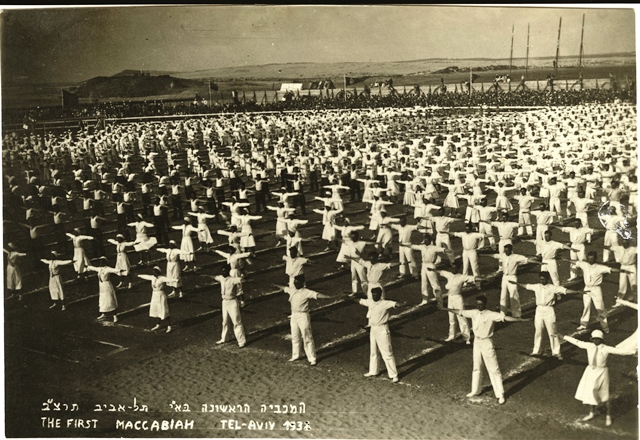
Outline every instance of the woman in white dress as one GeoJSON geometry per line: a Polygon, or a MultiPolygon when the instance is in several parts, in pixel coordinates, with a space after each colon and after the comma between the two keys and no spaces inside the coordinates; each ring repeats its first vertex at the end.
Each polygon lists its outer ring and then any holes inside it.
{"type": "Polygon", "coordinates": [[[497,196],[496,195],[495,205],[498,210],[511,211],[514,209],[508,198],[507,195],[510,191],[517,190],[517,188],[513,187],[506,187],[502,181],[498,181],[496,186],[487,186],[496,192],[497,196]]]}
{"type": "Polygon", "coordinates": [[[130,223],[127,225],[135,228],[136,234],[134,248],[140,255],[140,260],[139,264],[144,265],[150,263],[149,250],[158,243],[156,237],[149,237],[147,233],[147,228],[150,228],[154,226],[152,223],[146,222],[141,214],[138,214],[138,221],[130,223]],[[146,262],[144,261],[146,256],[146,262]]]}
{"type": "Polygon", "coordinates": [[[74,264],[74,268],[77,274],[78,279],[85,276],[86,270],[90,263],[85,250],[82,245],[82,242],[86,240],[91,240],[95,239],[92,236],[82,235],[79,228],[75,228],[74,231],[77,235],[74,235],[70,233],[65,234],[72,240],[74,250],[73,257],[74,264]]]}
{"type": "Polygon", "coordinates": [[[278,207],[265,206],[268,210],[276,212],[276,230],[275,234],[278,240],[276,247],[280,246],[282,241],[284,241],[288,231],[287,221],[286,223],[287,214],[295,212],[295,208],[289,208],[285,207],[284,203],[278,202],[278,207]]]}
{"type": "Polygon", "coordinates": [[[16,246],[12,243],[8,243],[8,249],[3,249],[3,251],[6,255],[7,264],[6,275],[6,289],[9,294],[7,300],[13,297],[17,294],[20,301],[22,298],[21,292],[22,288],[22,274],[19,266],[17,262],[19,257],[24,257],[28,254],[18,252],[16,246]]]}
{"type": "Polygon", "coordinates": [[[175,297],[177,292],[180,298],[183,298],[182,286],[182,282],[180,261],[181,255],[184,253],[179,249],[177,249],[177,245],[174,240],[170,240],[167,248],[157,248],[158,251],[166,254],[167,262],[166,275],[171,281],[167,282],[167,285],[173,288],[172,293],[167,297],[175,297]]]}
{"type": "Polygon", "coordinates": [[[154,331],[166,326],[166,333],[170,333],[172,330],[169,311],[167,295],[165,289],[167,283],[178,281],[177,280],[162,276],[160,267],[156,266],[153,269],[153,275],[148,275],[144,274],[138,275],[138,277],[146,280],[151,281],[152,293],[150,304],[149,316],[158,320],[157,324],[150,330],[154,331]]]}
{"type": "Polygon", "coordinates": [[[600,330],[594,330],[591,334],[591,342],[586,342],[567,336],[557,335],[560,341],[564,340],[574,345],[587,351],[588,365],[583,374],[576,391],[575,398],[590,406],[590,413],[581,420],[588,421],[595,417],[597,407],[604,403],[606,407],[606,426],[610,426],[612,422],[610,411],[609,388],[609,374],[607,364],[607,359],[609,354],[625,355],[633,355],[636,351],[622,349],[610,346],[604,344],[604,333],[600,330]]]}
{"type": "Polygon", "coordinates": [[[117,255],[115,268],[121,271],[121,282],[115,287],[119,288],[124,286],[125,279],[128,279],[128,284],[127,289],[131,289],[131,282],[130,269],[131,267],[129,259],[126,252],[126,248],[129,247],[134,246],[135,242],[125,242],[123,234],[117,234],[116,240],[108,239],[108,242],[116,246],[117,255]]]}
{"type": "Polygon", "coordinates": [[[453,184],[447,184],[443,182],[439,184],[446,187],[447,187],[448,191],[447,195],[444,200],[443,204],[445,208],[450,208],[450,215],[457,214],[460,206],[458,196],[464,193],[465,184],[456,176],[453,184]]]}
{"type": "Polygon", "coordinates": [[[415,202],[415,193],[416,187],[418,183],[416,180],[397,180],[396,182],[400,184],[404,185],[404,189],[403,204],[407,206],[412,206],[415,202]]]}
{"type": "Polygon", "coordinates": [[[40,259],[43,263],[48,265],[49,273],[49,289],[51,298],[53,303],[49,308],[55,308],[59,301],[61,305],[61,310],[66,310],[64,299],[64,293],[61,278],[59,272],[59,268],[60,266],[72,264],[73,260],[58,260],[59,254],[55,251],[51,251],[51,259],[40,259]]]}
{"type": "Polygon", "coordinates": [[[114,323],[118,321],[118,316],[114,313],[118,306],[115,290],[110,278],[110,274],[120,274],[123,272],[119,269],[113,268],[106,266],[107,261],[106,257],[100,257],[99,261],[100,267],[88,266],[87,269],[97,273],[99,284],[99,312],[102,314],[96,319],[103,320],[112,315],[114,323]]]}
{"type": "Polygon", "coordinates": [[[209,251],[211,246],[214,242],[212,235],[209,228],[207,224],[207,219],[213,219],[217,217],[214,215],[208,214],[204,212],[204,208],[200,207],[197,212],[189,212],[188,214],[197,218],[198,226],[198,240],[200,244],[199,250],[203,249],[203,245],[205,251],[209,251]]]}
{"type": "Polygon", "coordinates": [[[256,243],[253,234],[251,223],[254,220],[258,220],[262,218],[262,216],[253,216],[248,214],[247,210],[243,208],[244,209],[240,209],[240,217],[241,228],[240,232],[241,234],[240,245],[243,251],[253,253],[255,249],[256,243]]]}
{"type": "Polygon", "coordinates": [[[327,247],[325,251],[331,250],[331,245],[336,239],[335,221],[338,214],[343,211],[332,210],[330,206],[326,206],[324,211],[316,209],[313,210],[314,212],[323,216],[322,222],[323,226],[322,239],[327,241],[327,247]]]}
{"type": "Polygon", "coordinates": [[[183,225],[177,226],[172,226],[173,229],[182,231],[182,236],[180,250],[181,251],[180,258],[185,264],[184,271],[187,272],[191,270],[195,272],[197,268],[195,260],[195,250],[191,236],[192,232],[198,233],[198,229],[192,226],[189,217],[185,217],[183,225]],[[187,264],[193,262],[193,269],[190,269],[187,264]]]}

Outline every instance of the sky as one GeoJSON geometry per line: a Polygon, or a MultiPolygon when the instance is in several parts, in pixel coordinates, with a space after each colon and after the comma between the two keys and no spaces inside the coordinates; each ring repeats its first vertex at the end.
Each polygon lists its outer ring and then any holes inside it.
{"type": "Polygon", "coordinates": [[[109,76],[126,69],[162,71],[190,71],[271,63],[400,61],[431,58],[509,58],[513,25],[514,58],[525,58],[527,43],[527,25],[530,25],[530,57],[555,56],[559,22],[562,16],[560,56],[579,54],[582,18],[585,13],[584,54],[635,51],[635,11],[627,5],[592,8],[425,6],[186,6],[41,8],[37,9],[3,9],[0,16],[1,54],[2,81],[46,82],[80,82],[96,76],[109,76]]]}

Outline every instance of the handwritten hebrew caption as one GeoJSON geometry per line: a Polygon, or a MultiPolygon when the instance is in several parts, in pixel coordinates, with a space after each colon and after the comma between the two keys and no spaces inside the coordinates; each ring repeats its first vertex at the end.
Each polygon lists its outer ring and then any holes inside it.
{"type": "MultiPolygon", "coordinates": [[[[79,403],[58,402],[50,398],[42,404],[41,410],[43,414],[40,418],[41,427],[47,429],[81,429],[90,430],[114,428],[114,417],[104,417],[110,414],[115,414],[115,430],[154,431],[191,430],[195,429],[195,421],[191,419],[183,419],[167,417],[167,408],[161,411],[165,417],[156,419],[152,418],[139,420],[139,415],[150,413],[148,405],[138,402],[136,397],[131,404],[112,404],[108,403],[92,404],[82,409],[79,403]],[[132,415],[137,414],[136,420],[127,420],[127,413],[132,415]],[[68,413],[69,416],[54,413],[68,413]],[[92,415],[87,417],[87,413],[92,415]]],[[[167,405],[170,412],[176,413],[225,414],[224,418],[219,420],[218,428],[225,430],[266,430],[309,431],[313,428],[308,420],[296,420],[297,416],[306,414],[306,404],[302,402],[294,404],[262,404],[252,410],[250,404],[216,404],[206,403],[194,406],[172,400],[167,405]],[[253,413],[257,416],[247,416],[253,413]],[[264,416],[268,417],[265,421],[264,416]]]]}
{"type": "MultiPolygon", "coordinates": [[[[101,421],[96,413],[130,413],[148,413],[150,408],[145,404],[139,404],[135,397],[132,404],[94,404],[86,410],[93,413],[96,417],[60,417],[56,414],[48,414],[40,417],[41,427],[47,429],[84,429],[113,428],[113,421],[107,422],[101,421]]],[[[178,430],[189,430],[194,429],[195,420],[172,419],[128,420],[116,419],[115,428],[121,430],[159,431],[178,430]]],[[[78,403],[57,402],[53,399],[49,399],[42,404],[41,412],[67,412],[79,415],[82,409],[78,403]]]]}
{"type": "MultiPolygon", "coordinates": [[[[254,413],[279,415],[279,417],[286,416],[286,420],[265,420],[232,418],[222,419],[220,422],[220,428],[227,430],[268,430],[272,431],[282,429],[289,431],[310,431],[312,428],[309,421],[291,419],[292,415],[306,414],[306,404],[302,402],[298,404],[261,404],[259,412],[255,411],[254,413]]],[[[247,404],[228,405],[208,404],[203,404],[201,408],[201,412],[231,413],[241,413],[246,414],[252,412],[251,407],[247,404]]]]}

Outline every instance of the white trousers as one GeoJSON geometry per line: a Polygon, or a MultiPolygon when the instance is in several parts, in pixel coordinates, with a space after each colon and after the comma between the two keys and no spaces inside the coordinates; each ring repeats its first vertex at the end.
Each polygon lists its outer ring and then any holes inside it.
{"type": "Polygon", "coordinates": [[[518,228],[518,235],[524,235],[526,227],[526,233],[531,236],[533,235],[533,228],[532,224],[531,215],[529,212],[519,212],[518,223],[525,225],[518,228]]]}
{"type": "Polygon", "coordinates": [[[578,252],[570,251],[570,258],[575,261],[571,263],[570,268],[570,278],[572,279],[578,277],[578,269],[576,263],[578,261],[586,261],[586,249],[584,244],[572,244],[570,248],[578,250],[578,252]]]}
{"type": "Polygon", "coordinates": [[[432,295],[437,299],[438,303],[442,303],[442,289],[438,277],[437,272],[427,270],[427,267],[435,268],[435,266],[433,265],[428,266],[423,265],[421,272],[421,292],[424,300],[428,300],[431,295],[432,295]]]}
{"type": "Polygon", "coordinates": [[[506,314],[509,309],[509,303],[510,305],[511,313],[513,317],[520,318],[521,316],[521,306],[517,284],[512,284],[508,281],[518,282],[516,275],[504,275],[503,274],[501,284],[500,311],[506,314]]]}
{"type": "Polygon", "coordinates": [[[585,286],[585,290],[590,290],[583,295],[583,312],[580,321],[581,325],[587,326],[589,322],[591,314],[591,304],[593,303],[597,313],[597,318],[603,330],[608,330],[608,322],[602,294],[601,286],[585,286]]]}
{"type": "Polygon", "coordinates": [[[369,373],[375,375],[379,373],[381,365],[381,360],[383,360],[387,370],[389,378],[393,379],[398,376],[396,364],[392,348],[389,328],[387,324],[382,325],[371,326],[370,331],[370,354],[369,373]]]}
{"type": "Polygon", "coordinates": [[[360,282],[363,294],[364,293],[368,292],[367,282],[365,268],[361,265],[357,263],[352,261],[351,264],[351,277],[352,293],[357,293],[358,289],[358,282],[360,282]]]}
{"type": "Polygon", "coordinates": [[[316,356],[315,345],[312,332],[309,313],[307,312],[302,313],[296,312],[297,313],[292,313],[290,322],[292,339],[292,358],[296,359],[300,357],[301,347],[304,346],[304,350],[307,357],[308,361],[312,363],[316,362],[316,356]]]}
{"type": "Polygon", "coordinates": [[[486,223],[480,222],[479,225],[479,232],[488,236],[490,246],[494,246],[496,242],[491,225],[486,223]]]}
{"type": "Polygon", "coordinates": [[[619,273],[619,285],[618,292],[621,299],[628,292],[629,288],[634,291],[637,287],[637,278],[636,267],[631,265],[621,265],[621,269],[632,272],[633,273],[619,273]]]}
{"type": "Polygon", "coordinates": [[[474,277],[479,277],[479,272],[478,257],[477,250],[463,250],[462,254],[463,268],[463,274],[468,275],[472,273],[474,277]]]}
{"type": "Polygon", "coordinates": [[[406,274],[407,266],[411,275],[415,275],[416,271],[416,264],[415,259],[413,255],[412,248],[404,246],[399,246],[399,263],[400,261],[399,271],[402,275],[406,274]]]}
{"type": "Polygon", "coordinates": [[[536,231],[536,251],[539,255],[541,251],[541,245],[544,241],[544,232],[548,230],[549,230],[549,225],[545,224],[537,224],[536,231]]]}
{"type": "Polygon", "coordinates": [[[536,353],[540,353],[540,350],[542,341],[543,327],[545,327],[549,337],[551,350],[553,355],[560,355],[560,345],[556,333],[556,315],[553,306],[537,306],[534,320],[535,330],[533,352],[536,353]]]}
{"type": "MultiPolygon", "coordinates": [[[[461,333],[466,341],[470,340],[470,329],[467,318],[448,311],[449,321],[449,338],[455,338],[457,327],[458,325],[461,333]]],[[[448,296],[448,309],[464,310],[464,300],[461,295],[454,294],[448,296]]]]}
{"type": "Polygon", "coordinates": [[[221,340],[226,342],[231,328],[231,324],[233,324],[233,330],[236,338],[239,345],[246,345],[246,340],[245,333],[242,321],[238,300],[234,298],[233,300],[223,299],[222,302],[222,327],[221,340]]]}
{"type": "Polygon", "coordinates": [[[490,378],[491,383],[496,397],[499,398],[504,396],[504,392],[501,373],[492,339],[484,339],[476,338],[474,342],[473,353],[472,393],[479,393],[481,388],[483,376],[483,366],[485,366],[490,378]]]}
{"type": "Polygon", "coordinates": [[[435,242],[435,246],[440,246],[445,248],[445,253],[451,265],[454,263],[455,259],[450,240],[450,236],[446,233],[437,232],[435,242]]]}
{"type": "MultiPolygon", "coordinates": [[[[604,238],[604,246],[609,246],[613,248],[619,246],[618,239],[618,233],[614,230],[606,230],[604,238]]],[[[615,261],[616,257],[615,252],[612,252],[610,249],[606,248],[603,251],[603,263],[609,262],[610,256],[613,255],[615,261]]]]}
{"type": "Polygon", "coordinates": [[[553,285],[558,286],[560,285],[557,260],[553,259],[549,260],[543,260],[541,267],[541,272],[546,271],[549,273],[553,285]]]}

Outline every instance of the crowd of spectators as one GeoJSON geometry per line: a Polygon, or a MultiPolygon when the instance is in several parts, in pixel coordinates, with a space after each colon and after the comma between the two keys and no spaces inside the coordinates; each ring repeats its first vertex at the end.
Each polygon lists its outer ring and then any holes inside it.
{"type": "Polygon", "coordinates": [[[72,118],[115,118],[188,115],[213,113],[269,111],[374,108],[388,107],[397,108],[417,106],[470,107],[484,106],[497,107],[520,106],[561,106],[580,105],[592,103],[611,103],[617,100],[635,103],[635,90],[616,89],[557,90],[551,91],[527,89],[509,92],[493,87],[486,91],[475,91],[470,94],[457,91],[427,93],[416,88],[405,91],[390,90],[387,94],[372,93],[367,90],[363,92],[347,91],[336,89],[322,96],[290,93],[271,100],[249,97],[229,102],[185,101],[140,101],[98,102],[70,107],[40,107],[33,109],[3,109],[3,124],[26,124],[38,121],[47,121],[72,118]]]}

